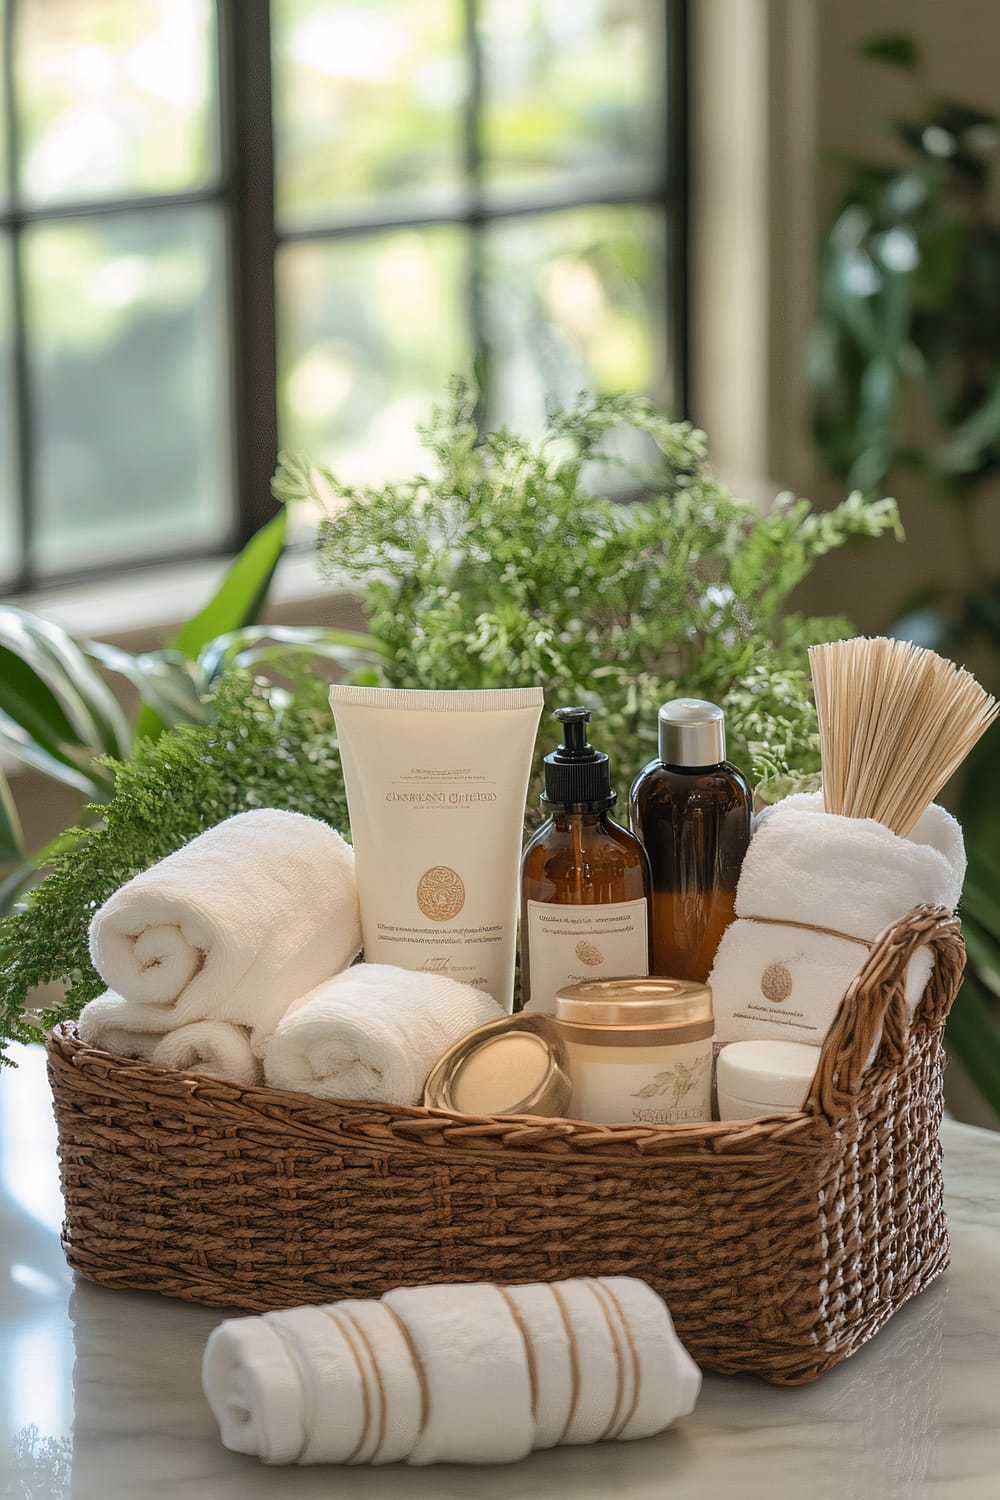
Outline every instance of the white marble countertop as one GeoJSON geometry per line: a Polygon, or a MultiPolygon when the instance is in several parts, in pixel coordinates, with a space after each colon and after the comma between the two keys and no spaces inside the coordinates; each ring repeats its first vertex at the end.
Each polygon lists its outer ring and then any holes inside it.
{"type": "Polygon", "coordinates": [[[859,1354],[811,1386],[786,1391],[747,1377],[707,1376],[695,1413],[666,1435],[641,1442],[552,1450],[505,1467],[269,1468],[223,1449],[199,1385],[200,1359],[206,1336],[223,1314],[145,1293],[108,1291],[76,1278],[66,1268],[57,1238],[61,1215],[52,1120],[40,1051],[29,1049],[18,1070],[0,1077],[0,1496],[29,1500],[137,1500],[165,1496],[196,1500],[337,1496],[350,1500],[669,1500],[959,1500],[994,1500],[1000,1493],[1000,1204],[997,1200],[1000,1136],[948,1122],[942,1131],[954,1256],[950,1271],[904,1310],[859,1354]]]}

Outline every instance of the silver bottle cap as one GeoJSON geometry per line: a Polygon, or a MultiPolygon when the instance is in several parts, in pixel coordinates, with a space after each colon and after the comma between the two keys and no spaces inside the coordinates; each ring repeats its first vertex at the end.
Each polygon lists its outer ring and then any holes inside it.
{"type": "Polygon", "coordinates": [[[691,698],[679,698],[663,704],[658,711],[659,759],[667,765],[697,767],[714,766],[725,760],[725,727],[723,710],[708,701],[691,698]]]}

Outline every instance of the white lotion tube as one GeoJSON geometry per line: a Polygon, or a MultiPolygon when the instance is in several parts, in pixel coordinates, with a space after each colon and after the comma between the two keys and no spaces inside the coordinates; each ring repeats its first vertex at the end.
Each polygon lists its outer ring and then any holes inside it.
{"type": "Polygon", "coordinates": [[[544,697],[540,688],[475,691],[429,691],[333,685],[330,692],[344,774],[354,848],[366,962],[444,974],[490,993],[508,1012],[512,1010],[520,856],[528,777],[544,697]]]}

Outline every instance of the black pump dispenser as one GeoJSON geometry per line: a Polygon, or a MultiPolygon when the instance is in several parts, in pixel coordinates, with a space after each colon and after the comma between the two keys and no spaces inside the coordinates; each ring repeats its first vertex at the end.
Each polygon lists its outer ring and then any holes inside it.
{"type": "Polygon", "coordinates": [[[550,807],[584,806],[593,811],[609,808],[616,800],[616,794],[611,788],[608,754],[595,749],[588,741],[587,728],[591,715],[588,709],[581,707],[568,707],[557,709],[553,715],[563,726],[563,743],[544,758],[544,790],[540,801],[550,807]]]}

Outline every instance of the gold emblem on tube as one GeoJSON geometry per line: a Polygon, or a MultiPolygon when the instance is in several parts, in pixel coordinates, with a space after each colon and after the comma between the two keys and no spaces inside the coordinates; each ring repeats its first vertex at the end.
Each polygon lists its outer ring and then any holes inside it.
{"type": "Polygon", "coordinates": [[[429,868],[419,879],[416,890],[416,899],[421,912],[430,919],[437,922],[451,921],[462,910],[465,900],[465,887],[458,873],[448,866],[439,865],[429,868]]]}

